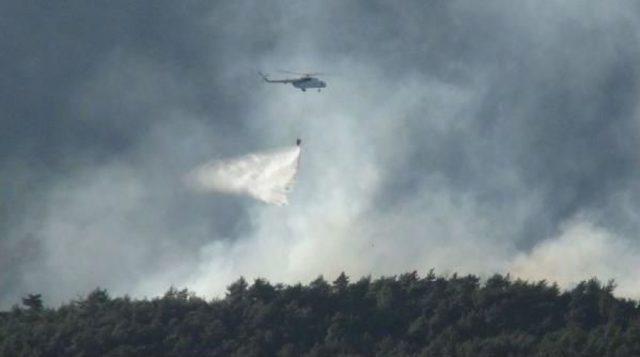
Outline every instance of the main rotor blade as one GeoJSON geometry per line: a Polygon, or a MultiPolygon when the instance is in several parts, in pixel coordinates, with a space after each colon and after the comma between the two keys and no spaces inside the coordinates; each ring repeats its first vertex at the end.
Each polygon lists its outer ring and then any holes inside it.
{"type": "Polygon", "coordinates": [[[297,72],[285,70],[277,70],[280,72],[297,75],[304,76],[324,75],[328,75],[326,73],[320,72],[297,72]]]}
{"type": "Polygon", "coordinates": [[[303,75],[306,73],[301,73],[292,71],[284,70],[278,70],[278,72],[290,74],[299,75],[303,75]]]}

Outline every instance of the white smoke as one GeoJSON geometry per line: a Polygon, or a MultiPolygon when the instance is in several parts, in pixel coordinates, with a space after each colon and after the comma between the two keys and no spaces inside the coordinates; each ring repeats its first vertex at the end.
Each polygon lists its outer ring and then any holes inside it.
{"type": "Polygon", "coordinates": [[[272,204],[284,205],[288,203],[287,195],[293,185],[298,169],[298,165],[301,152],[300,146],[295,146],[273,151],[256,153],[252,153],[241,157],[206,163],[193,170],[186,178],[192,187],[203,190],[235,194],[245,194],[261,201],[272,204]]]}
{"type": "Polygon", "coordinates": [[[602,280],[614,279],[618,287],[616,291],[619,295],[635,298],[639,297],[640,285],[636,278],[640,268],[640,263],[637,258],[640,251],[626,240],[601,227],[596,226],[582,217],[577,218],[565,224],[560,234],[535,246],[531,252],[518,254],[510,264],[507,270],[517,277],[533,280],[551,279],[562,287],[571,288],[581,281],[596,277],[602,280]]]}

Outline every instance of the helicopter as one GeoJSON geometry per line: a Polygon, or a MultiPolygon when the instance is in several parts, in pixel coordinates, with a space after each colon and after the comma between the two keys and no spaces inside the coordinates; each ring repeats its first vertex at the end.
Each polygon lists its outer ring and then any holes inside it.
{"type": "Polygon", "coordinates": [[[265,82],[270,83],[281,83],[285,84],[290,83],[295,87],[299,89],[304,92],[306,89],[315,88],[320,92],[322,88],[326,88],[326,82],[325,82],[315,77],[313,77],[322,73],[299,73],[287,71],[281,71],[283,72],[297,75],[302,76],[297,78],[282,79],[276,80],[269,79],[267,75],[263,74],[262,72],[258,72],[265,82]]]}

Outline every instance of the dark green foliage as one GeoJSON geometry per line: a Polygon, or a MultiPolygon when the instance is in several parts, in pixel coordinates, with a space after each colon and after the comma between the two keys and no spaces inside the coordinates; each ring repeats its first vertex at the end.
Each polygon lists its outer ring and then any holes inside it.
{"type": "Polygon", "coordinates": [[[170,289],[163,297],[150,300],[133,300],[127,297],[113,299],[106,290],[96,289],[85,297],[55,309],[44,308],[40,294],[31,294],[21,300],[24,307],[15,306],[11,311],[0,312],[0,356],[340,356],[518,356],[525,355],[548,356],[640,356],[640,308],[635,301],[615,298],[612,294],[615,286],[611,281],[606,286],[594,279],[580,283],[572,290],[564,292],[544,281],[532,283],[499,275],[492,276],[483,285],[476,276],[437,277],[433,272],[422,278],[413,272],[394,277],[385,277],[373,280],[367,277],[353,282],[343,273],[330,284],[322,276],[307,285],[273,285],[263,279],[257,279],[250,285],[243,278],[230,285],[224,300],[205,301],[186,290],[170,289]]]}
{"type": "Polygon", "coordinates": [[[42,310],[43,306],[41,298],[41,294],[29,294],[28,296],[22,299],[22,304],[32,310],[37,311],[42,310]]]}

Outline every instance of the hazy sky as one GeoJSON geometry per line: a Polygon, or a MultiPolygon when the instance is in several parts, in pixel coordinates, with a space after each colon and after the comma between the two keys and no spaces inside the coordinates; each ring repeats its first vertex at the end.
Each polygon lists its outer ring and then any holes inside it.
{"type": "Polygon", "coordinates": [[[557,280],[563,287],[592,276],[618,280],[618,295],[640,298],[640,240],[640,121],[639,115],[640,5],[633,1],[335,1],[309,2],[281,1],[60,1],[0,1],[0,307],[6,308],[28,293],[42,293],[46,304],[55,305],[101,286],[115,295],[156,296],[174,285],[214,297],[239,276],[264,277],[276,282],[307,282],[321,274],[332,281],[341,270],[352,276],[398,274],[411,270],[487,274],[508,272],[525,278],[557,280]],[[299,178],[288,207],[274,207],[242,197],[190,192],[183,183],[184,174],[203,161],[292,145],[298,136],[305,140],[299,178]],[[260,82],[257,69],[278,75],[277,69],[326,72],[328,87],[320,93],[260,82]]]}

